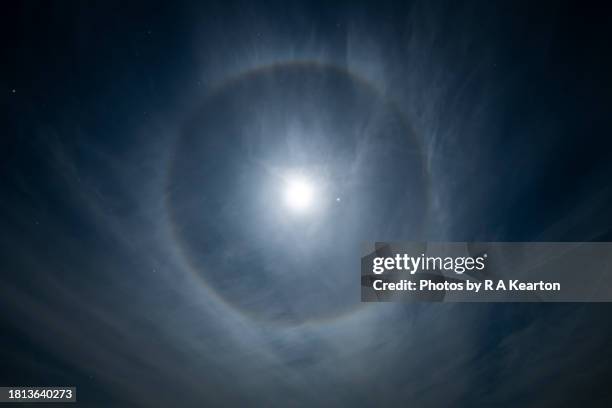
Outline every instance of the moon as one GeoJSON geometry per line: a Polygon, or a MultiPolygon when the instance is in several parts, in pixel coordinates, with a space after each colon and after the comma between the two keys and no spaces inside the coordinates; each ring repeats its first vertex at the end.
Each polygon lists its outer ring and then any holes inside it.
{"type": "Polygon", "coordinates": [[[296,213],[306,213],[312,208],[316,194],[316,190],[312,182],[306,178],[302,177],[294,177],[287,180],[284,196],[284,200],[287,207],[292,211],[296,213]]]}

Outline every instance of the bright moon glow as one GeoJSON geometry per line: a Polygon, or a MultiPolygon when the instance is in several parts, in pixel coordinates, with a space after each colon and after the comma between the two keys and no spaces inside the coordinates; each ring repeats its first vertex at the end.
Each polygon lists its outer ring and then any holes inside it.
{"type": "Polygon", "coordinates": [[[314,197],[315,193],[313,185],[307,180],[303,178],[296,178],[288,180],[285,193],[285,202],[289,208],[297,212],[304,212],[310,209],[313,205],[314,197]]]}

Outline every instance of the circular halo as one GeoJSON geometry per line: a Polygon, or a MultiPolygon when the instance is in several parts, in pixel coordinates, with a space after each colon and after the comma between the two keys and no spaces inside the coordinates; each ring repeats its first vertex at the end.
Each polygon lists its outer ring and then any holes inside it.
{"type": "MultiPolygon", "coordinates": [[[[419,183],[417,194],[413,195],[413,202],[418,201],[421,205],[415,213],[414,234],[421,231],[429,210],[429,176],[423,159],[422,146],[400,111],[377,90],[361,78],[342,68],[311,61],[292,61],[253,69],[224,82],[207,95],[198,114],[188,122],[180,135],[170,166],[167,182],[166,206],[173,239],[190,272],[215,298],[245,317],[270,323],[287,325],[327,321],[349,316],[362,307],[358,301],[340,305],[323,303],[324,307],[312,312],[293,315],[284,312],[296,299],[290,295],[278,301],[279,292],[265,300],[275,305],[271,310],[255,308],[248,298],[246,302],[229,289],[218,273],[225,273],[214,267],[224,259],[240,259],[244,261],[257,256],[258,246],[253,242],[246,252],[243,245],[237,248],[219,226],[203,223],[204,228],[197,235],[186,233],[186,212],[193,211],[185,197],[186,183],[180,181],[182,175],[188,170],[190,160],[185,161],[182,154],[189,150],[189,144],[197,140],[207,140],[206,149],[210,154],[216,143],[223,142],[223,136],[209,138],[201,132],[211,131],[210,127],[201,127],[202,116],[209,120],[230,119],[232,115],[225,112],[224,118],[223,109],[236,109],[244,113],[257,108],[234,96],[249,89],[250,85],[284,89],[283,82],[302,76],[319,80],[328,85],[330,79],[348,84],[348,98],[375,100],[374,108],[384,109],[387,119],[393,118],[392,131],[412,147],[408,157],[415,164],[411,170],[419,183]],[[209,255],[215,253],[213,262],[209,255]]],[[[240,160],[223,164],[222,151],[213,152],[199,170],[210,180],[223,174],[214,171],[227,165],[239,165],[240,160]]],[[[275,175],[277,170],[266,163],[249,156],[251,144],[247,142],[240,158],[248,158],[249,165],[260,168],[265,173],[275,175]]],[[[351,252],[355,269],[350,271],[353,282],[360,282],[357,278],[359,265],[357,247],[352,247],[351,252]]],[[[253,262],[253,270],[245,271],[236,270],[237,275],[251,276],[266,267],[260,262],[253,262]]],[[[212,208],[223,208],[223,201],[213,195],[203,197],[204,202],[213,203],[212,208]]],[[[327,246],[328,252],[322,256],[327,260],[333,260],[334,255],[350,258],[344,251],[333,254],[335,248],[327,246]]],[[[343,191],[333,201],[337,204],[350,204],[349,196],[343,191]]],[[[378,150],[383,151],[390,148],[390,139],[382,137],[378,150]]],[[[253,295],[253,299],[259,299],[269,286],[263,285],[253,295]]],[[[376,238],[393,239],[398,236],[368,236],[365,240],[376,238]]],[[[380,208],[380,214],[373,214],[374,218],[391,214],[380,208]]],[[[306,196],[303,184],[298,190],[299,195],[306,196]]],[[[214,218],[216,214],[206,214],[202,220],[214,218]]],[[[375,186],[384,185],[384,181],[380,177],[375,186]]],[[[229,146],[237,147],[235,142],[227,142],[229,146]]],[[[376,111],[366,111],[370,115],[377,115],[376,111]]],[[[206,195],[207,188],[203,188],[202,194],[206,195]]],[[[381,190],[390,191],[388,185],[381,190]]],[[[236,273],[229,280],[236,279],[236,273]]],[[[326,116],[323,121],[330,119],[326,116]]]]}

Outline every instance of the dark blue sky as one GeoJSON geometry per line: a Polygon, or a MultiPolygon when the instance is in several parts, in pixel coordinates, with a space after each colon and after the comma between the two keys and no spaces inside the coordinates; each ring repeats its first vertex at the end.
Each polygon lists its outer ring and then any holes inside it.
{"type": "Polygon", "coordinates": [[[610,307],[606,304],[359,304],[359,242],[363,240],[607,241],[612,231],[611,91],[610,20],[608,9],[565,2],[253,2],[151,3],[26,1],[6,7],[1,28],[4,41],[0,100],[6,117],[0,139],[0,385],[76,385],[82,406],[603,406],[610,406],[610,307]],[[320,182],[320,210],[299,220],[279,205],[279,186],[286,175],[298,168],[320,182]]]}

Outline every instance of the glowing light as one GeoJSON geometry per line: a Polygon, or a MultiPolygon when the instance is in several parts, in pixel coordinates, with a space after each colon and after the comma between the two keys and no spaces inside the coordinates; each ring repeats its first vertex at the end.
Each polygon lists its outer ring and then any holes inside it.
{"type": "Polygon", "coordinates": [[[288,207],[294,211],[300,213],[305,212],[313,206],[315,195],[315,189],[311,182],[306,179],[301,177],[297,178],[288,179],[285,194],[285,202],[288,207]]]}

